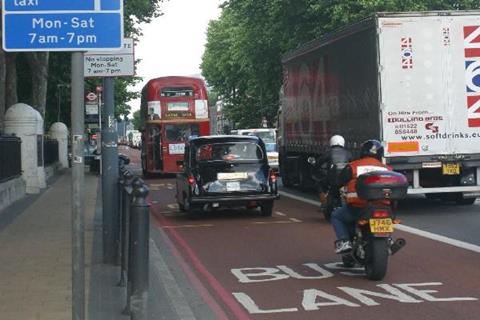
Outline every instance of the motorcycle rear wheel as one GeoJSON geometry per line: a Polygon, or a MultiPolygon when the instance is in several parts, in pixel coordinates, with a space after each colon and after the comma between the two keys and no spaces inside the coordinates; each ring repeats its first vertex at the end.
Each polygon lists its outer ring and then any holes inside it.
{"type": "Polygon", "coordinates": [[[365,270],[367,278],[371,280],[381,280],[385,277],[387,270],[389,253],[388,250],[388,238],[371,238],[367,244],[366,253],[365,270]]]}

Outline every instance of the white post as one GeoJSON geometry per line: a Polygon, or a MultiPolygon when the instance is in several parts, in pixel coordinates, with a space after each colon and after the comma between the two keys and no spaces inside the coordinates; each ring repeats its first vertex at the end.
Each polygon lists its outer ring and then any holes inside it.
{"type": "MultiPolygon", "coordinates": [[[[38,159],[39,151],[38,149],[39,133],[43,134],[43,121],[39,113],[34,109],[28,105],[22,103],[18,103],[10,107],[5,114],[5,133],[15,135],[22,139],[21,148],[22,176],[26,183],[26,193],[38,193],[45,183],[44,170],[43,171],[43,180],[42,177],[42,170],[39,170],[39,163],[38,159]],[[41,125],[42,129],[39,130],[41,125]]],[[[42,162],[42,169],[43,167],[43,160],[42,162]]]]}
{"type": "Polygon", "coordinates": [[[68,137],[69,133],[66,125],[60,122],[56,122],[52,124],[49,130],[49,136],[53,139],[58,140],[58,151],[59,161],[63,169],[69,167],[68,158],[68,137]]]}

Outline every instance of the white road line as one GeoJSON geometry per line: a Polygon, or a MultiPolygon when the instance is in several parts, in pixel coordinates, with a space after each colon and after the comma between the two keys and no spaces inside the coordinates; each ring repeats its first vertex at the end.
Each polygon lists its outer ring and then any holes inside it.
{"type": "Polygon", "coordinates": [[[297,223],[301,223],[302,221],[298,219],[294,218],[290,218],[291,221],[297,223]]]}
{"type": "Polygon", "coordinates": [[[395,228],[399,230],[417,235],[444,243],[461,248],[479,253],[480,253],[480,246],[465,242],[447,237],[418,229],[404,225],[396,225],[395,228]]]}
{"type": "Polygon", "coordinates": [[[279,194],[283,196],[284,196],[300,201],[311,204],[312,205],[320,207],[320,202],[313,200],[305,198],[301,196],[294,195],[283,191],[279,191],[279,194]]]}
{"type": "Polygon", "coordinates": [[[211,224],[202,224],[194,225],[196,224],[192,224],[188,225],[178,225],[162,226],[162,228],[167,229],[187,228],[193,228],[208,227],[212,227],[215,225],[211,224]]]}
{"type": "Polygon", "coordinates": [[[150,248],[151,264],[158,278],[163,284],[166,290],[165,291],[173,303],[171,304],[176,311],[180,319],[191,320],[196,319],[192,310],[188,304],[186,299],[180,288],[177,283],[176,279],[170,271],[166,263],[163,259],[155,242],[151,240],[150,243],[150,248]]]}
{"type": "MultiPolygon", "coordinates": [[[[417,235],[426,238],[444,243],[467,250],[474,251],[472,252],[480,253],[480,246],[473,244],[454,239],[444,236],[425,231],[405,225],[396,225],[395,228],[401,231],[417,235]]],[[[279,191],[280,195],[287,197],[300,201],[311,204],[315,206],[320,206],[320,203],[317,201],[305,198],[301,196],[294,195],[283,191],[279,191]]]]}
{"type": "Polygon", "coordinates": [[[278,211],[276,211],[275,214],[279,216],[286,216],[286,214],[278,211]]]}

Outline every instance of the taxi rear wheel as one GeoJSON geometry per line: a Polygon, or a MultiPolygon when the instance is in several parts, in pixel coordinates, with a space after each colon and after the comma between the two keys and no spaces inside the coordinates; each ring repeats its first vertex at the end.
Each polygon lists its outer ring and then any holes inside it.
{"type": "Polygon", "coordinates": [[[268,216],[272,216],[273,210],[273,201],[269,201],[264,203],[261,205],[261,215],[266,217],[268,216]]]}

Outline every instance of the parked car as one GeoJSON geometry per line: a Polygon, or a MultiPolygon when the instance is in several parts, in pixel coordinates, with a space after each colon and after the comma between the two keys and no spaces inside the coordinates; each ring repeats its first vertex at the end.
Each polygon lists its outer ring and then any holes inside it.
{"type": "Polygon", "coordinates": [[[176,198],[180,209],[190,214],[195,214],[205,211],[234,207],[260,208],[262,216],[272,216],[273,201],[278,198],[276,175],[271,169],[268,163],[267,153],[264,142],[256,136],[203,136],[190,139],[185,146],[184,160],[180,161],[183,167],[183,172],[177,174],[176,185],[176,198]]]}

